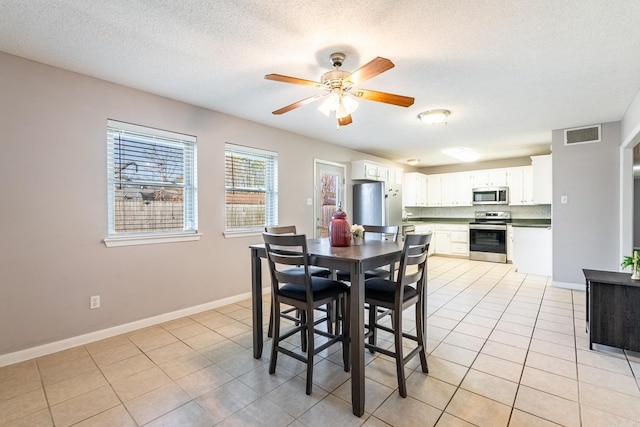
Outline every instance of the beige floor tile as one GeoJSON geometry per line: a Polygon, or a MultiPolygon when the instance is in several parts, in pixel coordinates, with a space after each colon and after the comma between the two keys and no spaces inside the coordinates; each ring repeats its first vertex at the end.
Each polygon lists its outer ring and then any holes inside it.
{"type": "Polygon", "coordinates": [[[525,365],[573,379],[577,379],[577,367],[575,363],[554,357],[534,352],[529,352],[526,360],[525,365]]]}
{"type": "Polygon", "coordinates": [[[121,346],[126,344],[130,344],[131,342],[126,334],[123,334],[93,342],[85,345],[86,350],[92,355],[121,346]]]}
{"type": "Polygon", "coordinates": [[[30,360],[23,362],[2,367],[0,367],[0,384],[10,381],[22,381],[26,382],[37,381],[40,379],[37,365],[35,360],[30,360]]]}
{"type": "Polygon", "coordinates": [[[478,426],[498,427],[503,426],[507,426],[511,409],[511,407],[479,395],[470,392],[459,388],[446,409],[445,412],[478,426]]]}
{"type": "Polygon", "coordinates": [[[145,354],[140,354],[138,355],[112,364],[101,368],[102,372],[109,382],[113,383],[117,381],[150,369],[155,366],[151,360],[145,354]]]}
{"type": "Polygon", "coordinates": [[[172,331],[181,328],[198,323],[190,317],[181,317],[161,324],[160,326],[164,328],[164,329],[168,331],[172,331]]]}
{"type": "Polygon", "coordinates": [[[63,381],[78,376],[100,371],[91,357],[85,351],[83,356],[69,360],[63,359],[56,363],[50,360],[45,364],[41,366],[39,361],[41,378],[45,385],[63,381]]]}
{"type": "Polygon", "coordinates": [[[498,330],[494,330],[490,336],[489,335],[489,340],[504,344],[511,345],[527,350],[530,344],[530,339],[529,337],[502,331],[498,330]]]}
{"type": "MultiPolygon", "coordinates": [[[[379,407],[392,393],[397,393],[397,389],[392,388],[365,377],[365,412],[370,413],[379,407]]],[[[341,399],[350,404],[351,400],[351,381],[349,380],[344,383],[330,394],[333,395],[341,399]]],[[[419,375],[418,378],[424,378],[424,375],[419,375]]],[[[409,384],[411,376],[407,380],[407,384],[409,384]]],[[[299,376],[297,380],[302,380],[299,376]]],[[[412,388],[408,385],[408,389],[412,388]]]]}
{"type": "Polygon", "coordinates": [[[79,422],[117,406],[120,404],[120,401],[109,385],[100,388],[73,398],[51,407],[53,418],[56,426],[65,427],[79,422]]]}
{"type": "Polygon", "coordinates": [[[137,425],[123,405],[118,405],[106,411],[102,412],[79,423],[73,426],[76,427],[136,427],[137,425]]]}
{"type": "Polygon", "coordinates": [[[80,347],[75,347],[45,356],[36,359],[38,366],[41,370],[47,370],[50,368],[56,367],[60,365],[90,356],[84,346],[78,346],[80,347]]]}
{"type": "Polygon", "coordinates": [[[480,338],[486,340],[490,336],[492,332],[492,328],[472,324],[466,321],[461,321],[453,330],[453,331],[480,338]]]}
{"type": "Polygon", "coordinates": [[[475,359],[478,354],[477,352],[460,347],[448,344],[443,342],[433,351],[432,355],[464,366],[471,366],[475,359]]]}
{"type": "Polygon", "coordinates": [[[495,357],[482,353],[480,353],[472,366],[473,369],[489,374],[514,382],[519,382],[523,367],[523,365],[495,357]]]}
{"type": "Polygon", "coordinates": [[[534,330],[533,337],[534,338],[539,340],[551,342],[571,347],[575,345],[575,337],[572,335],[570,335],[538,328],[534,330]]]}
{"type": "Polygon", "coordinates": [[[425,375],[420,372],[413,372],[407,379],[407,395],[441,410],[444,410],[456,390],[455,386],[428,375],[425,375]]]}
{"type": "MultiPolygon", "coordinates": [[[[501,318],[499,323],[502,322],[507,322],[517,324],[519,325],[533,328],[536,318],[522,315],[516,314],[505,313],[501,318]]],[[[522,310],[519,308],[515,311],[521,314],[522,310]]]]}
{"type": "Polygon", "coordinates": [[[531,340],[531,344],[529,350],[544,354],[573,362],[577,361],[576,360],[576,351],[574,346],[571,347],[550,342],[546,341],[539,340],[535,338],[531,340]]]}
{"type": "Polygon", "coordinates": [[[109,365],[132,357],[141,354],[140,349],[125,337],[128,340],[122,344],[109,348],[104,348],[99,352],[93,353],[92,356],[97,365],[101,367],[101,368],[109,365]]]}
{"type": "Polygon", "coordinates": [[[622,393],[628,394],[632,396],[640,397],[640,392],[635,377],[628,375],[624,375],[586,365],[578,364],[578,378],[580,382],[585,382],[622,393]]]}
{"type": "Polygon", "coordinates": [[[42,389],[38,389],[17,396],[7,400],[0,402],[0,425],[11,422],[23,417],[37,412],[43,409],[47,408],[47,404],[44,393],[42,389]]]}
{"type": "Polygon", "coordinates": [[[436,314],[428,317],[427,323],[429,326],[433,326],[441,328],[450,331],[458,325],[459,321],[444,317],[442,317],[436,314]]]}
{"type": "MultiPolygon", "coordinates": [[[[329,392],[332,392],[341,385],[350,379],[350,372],[345,372],[342,364],[339,365],[328,360],[324,359],[314,364],[313,375],[313,381],[314,387],[317,386],[329,392]]],[[[299,375],[306,377],[306,369],[304,373],[299,375]]]]}
{"type": "Polygon", "coordinates": [[[525,366],[520,384],[573,401],[578,401],[578,382],[575,380],[548,372],[537,369],[527,366],[525,366]]]}
{"type": "Polygon", "coordinates": [[[627,394],[621,393],[587,383],[579,382],[580,400],[580,405],[592,407],[604,412],[615,414],[622,417],[634,420],[640,420],[640,405],[638,405],[638,398],[627,394]]]}
{"type": "Polygon", "coordinates": [[[573,335],[575,329],[573,323],[569,324],[560,323],[539,319],[538,319],[535,324],[536,329],[542,329],[555,332],[562,333],[569,335],[573,335]]]}
{"type": "Polygon", "coordinates": [[[142,425],[172,411],[190,401],[190,397],[179,386],[172,382],[161,387],[144,394],[124,403],[127,409],[138,424],[142,425]]]}
{"type": "Polygon", "coordinates": [[[602,354],[595,351],[583,350],[578,349],[577,352],[577,357],[578,363],[614,372],[625,375],[633,375],[629,365],[633,365],[634,362],[630,362],[625,358],[619,355],[602,354]]]}
{"type": "Polygon", "coordinates": [[[474,425],[452,415],[445,412],[441,416],[436,425],[436,427],[473,427],[474,425]]]}
{"type": "Polygon", "coordinates": [[[14,420],[2,425],[4,427],[53,427],[53,423],[49,409],[43,409],[20,418],[14,420]]]}
{"type": "Polygon", "coordinates": [[[216,332],[208,331],[201,334],[196,335],[185,339],[184,343],[189,346],[195,350],[202,350],[218,343],[225,342],[225,337],[216,332]]]}
{"type": "Polygon", "coordinates": [[[193,401],[181,406],[145,425],[145,427],[187,426],[194,427],[209,427],[215,424],[215,419],[213,415],[193,401]]]}
{"type": "Polygon", "coordinates": [[[482,372],[471,368],[463,381],[460,387],[466,390],[512,407],[518,386],[517,382],[512,382],[499,377],[482,372]]]}
{"type": "MultiPolygon", "coordinates": [[[[365,376],[390,388],[396,389],[398,385],[395,361],[387,357],[377,357],[365,366],[365,376]]],[[[405,376],[410,374],[409,370],[405,369],[405,376]]]]}
{"type": "Polygon", "coordinates": [[[490,318],[477,315],[473,314],[468,314],[464,319],[466,322],[488,328],[494,328],[498,322],[498,319],[490,318]]]}
{"type": "MultiPolygon", "coordinates": [[[[0,380],[0,403],[23,394],[41,389],[42,385],[37,367],[32,370],[16,371],[15,375],[6,375],[6,377],[0,380]]],[[[35,367],[35,363],[32,365],[35,367]]]]}
{"type": "Polygon", "coordinates": [[[167,329],[175,336],[181,340],[210,331],[207,327],[203,325],[196,322],[192,321],[193,322],[185,326],[173,329],[167,329]]]}
{"type": "Polygon", "coordinates": [[[512,413],[511,418],[509,423],[509,427],[556,427],[560,425],[535,416],[517,409],[514,409],[512,413]]]}
{"type": "Polygon", "coordinates": [[[176,380],[199,370],[211,365],[213,362],[198,353],[190,353],[186,355],[160,365],[159,366],[171,379],[176,380]]]}
{"type": "Polygon", "coordinates": [[[247,349],[221,360],[217,361],[216,365],[223,369],[234,377],[238,377],[268,362],[267,358],[259,359],[255,359],[253,356],[253,349],[247,349]]]}
{"type": "Polygon", "coordinates": [[[87,374],[81,375],[49,385],[45,385],[45,391],[49,405],[55,405],[69,399],[99,388],[107,385],[107,382],[101,372],[97,371],[87,374]]]}
{"type": "Polygon", "coordinates": [[[294,418],[297,418],[310,409],[316,404],[326,397],[328,393],[324,390],[319,388],[314,388],[312,394],[308,396],[305,393],[306,382],[304,378],[299,377],[295,377],[265,395],[265,396],[271,403],[275,405],[281,410],[294,418]]]}
{"type": "Polygon", "coordinates": [[[160,365],[170,361],[190,354],[195,355],[196,353],[193,349],[184,343],[180,341],[146,352],[147,355],[155,364],[160,365]]]}
{"type": "Polygon", "coordinates": [[[169,332],[158,326],[159,327],[149,328],[145,331],[128,335],[132,342],[144,352],[145,352],[177,342],[179,340],[169,332]]]}
{"type": "Polygon", "coordinates": [[[482,348],[481,353],[482,353],[499,358],[523,365],[526,358],[527,351],[518,347],[510,345],[500,343],[488,340],[482,348]]]}
{"type": "Polygon", "coordinates": [[[208,411],[214,417],[214,423],[218,423],[227,418],[258,399],[261,395],[240,381],[236,379],[195,399],[197,403],[208,411]]]}
{"type": "Polygon", "coordinates": [[[504,320],[500,320],[495,327],[496,330],[524,336],[528,338],[532,337],[533,331],[533,327],[516,323],[511,322],[504,320]]]}
{"type": "Polygon", "coordinates": [[[159,368],[155,366],[153,368],[140,372],[122,379],[117,380],[112,383],[113,388],[122,401],[126,403],[128,401],[141,395],[170,383],[171,379],[159,368]]]}
{"type": "Polygon", "coordinates": [[[420,425],[427,427],[435,425],[442,412],[443,411],[409,396],[404,399],[397,394],[392,394],[373,414],[375,417],[391,425],[399,427],[407,427],[420,425]]]}
{"type": "Polygon", "coordinates": [[[553,422],[569,427],[576,426],[580,426],[579,404],[575,402],[521,385],[519,388],[514,407],[528,413],[553,422]]]}
{"type": "MultiPolygon", "coordinates": [[[[219,314],[217,316],[213,316],[200,321],[198,322],[211,330],[215,331],[222,327],[236,323],[237,321],[225,315],[219,314]]],[[[264,305],[265,308],[269,307],[269,305],[264,305]]]]}
{"type": "Polygon", "coordinates": [[[181,378],[176,381],[177,384],[191,396],[191,398],[196,398],[206,393],[219,387],[224,384],[233,380],[232,376],[216,365],[211,365],[181,378]]]}
{"type": "Polygon", "coordinates": [[[581,406],[582,420],[582,426],[584,427],[621,426],[619,427],[625,426],[634,427],[640,424],[640,419],[629,419],[609,412],[605,412],[588,406],[581,406]]]}
{"type": "Polygon", "coordinates": [[[244,408],[232,415],[228,418],[218,425],[222,427],[233,426],[248,426],[267,427],[271,426],[276,427],[281,427],[288,426],[295,420],[266,398],[262,398],[253,402],[244,408]]]}

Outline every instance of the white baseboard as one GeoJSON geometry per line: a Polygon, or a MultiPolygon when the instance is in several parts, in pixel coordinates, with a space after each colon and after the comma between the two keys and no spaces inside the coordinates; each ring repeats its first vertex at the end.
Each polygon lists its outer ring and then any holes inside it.
{"type": "MultiPolygon", "coordinates": [[[[89,343],[147,327],[170,321],[182,317],[217,308],[251,298],[251,293],[247,293],[195,306],[175,311],[117,326],[46,344],[11,353],[0,355],[0,367],[10,365],[89,343]]],[[[263,294],[269,293],[271,288],[264,288],[263,294]]]]}
{"type": "Polygon", "coordinates": [[[568,282],[552,281],[552,286],[555,287],[573,290],[579,291],[583,291],[583,293],[586,289],[584,283],[579,284],[568,282]]]}

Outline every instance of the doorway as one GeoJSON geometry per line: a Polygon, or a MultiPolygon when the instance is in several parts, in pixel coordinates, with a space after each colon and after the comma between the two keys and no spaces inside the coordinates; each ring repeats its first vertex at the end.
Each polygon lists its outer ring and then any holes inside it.
{"type": "Polygon", "coordinates": [[[345,197],[346,166],[343,164],[315,159],[314,164],[315,189],[314,193],[315,238],[328,237],[328,228],[332,215],[339,206],[344,207],[346,202],[345,197]]]}

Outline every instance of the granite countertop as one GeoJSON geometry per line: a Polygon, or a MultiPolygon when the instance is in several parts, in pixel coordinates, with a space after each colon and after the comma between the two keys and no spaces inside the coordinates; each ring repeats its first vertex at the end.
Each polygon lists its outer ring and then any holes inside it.
{"type": "Polygon", "coordinates": [[[440,217],[436,218],[424,217],[410,217],[405,220],[403,220],[403,224],[428,223],[468,223],[474,220],[473,218],[444,218],[440,217]]]}
{"type": "Polygon", "coordinates": [[[551,219],[512,219],[511,225],[514,227],[521,227],[542,228],[551,228],[551,219]]]}
{"type": "MultiPolygon", "coordinates": [[[[436,218],[424,217],[409,217],[401,223],[404,225],[409,225],[421,223],[443,223],[447,224],[466,223],[474,222],[475,218],[444,218],[440,217],[436,218]]],[[[515,227],[522,227],[545,228],[551,227],[551,219],[537,219],[512,219],[511,225],[515,227]]]]}

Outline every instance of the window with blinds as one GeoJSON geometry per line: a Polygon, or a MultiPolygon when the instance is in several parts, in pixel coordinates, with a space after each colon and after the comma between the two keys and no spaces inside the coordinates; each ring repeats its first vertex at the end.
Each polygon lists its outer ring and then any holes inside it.
{"type": "Polygon", "coordinates": [[[109,120],[107,130],[108,164],[108,233],[110,237],[131,235],[138,236],[197,233],[196,146],[195,137],[109,120]]]}
{"type": "Polygon", "coordinates": [[[265,226],[278,225],[278,157],[276,153],[236,145],[226,144],[225,152],[225,232],[239,232],[264,231],[265,226]]]}

